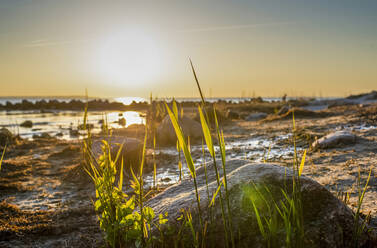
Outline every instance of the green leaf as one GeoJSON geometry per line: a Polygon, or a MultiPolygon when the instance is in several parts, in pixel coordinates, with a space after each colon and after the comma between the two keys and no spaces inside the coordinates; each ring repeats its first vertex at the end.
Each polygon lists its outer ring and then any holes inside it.
{"type": "Polygon", "coordinates": [[[213,206],[215,201],[215,199],[219,192],[223,183],[223,180],[217,188],[216,192],[215,192],[209,205],[209,207],[213,206]]]}
{"type": "Polygon", "coordinates": [[[206,120],[203,114],[202,110],[200,106],[198,106],[200,117],[200,119],[202,127],[203,133],[207,146],[212,157],[213,158],[215,158],[215,153],[214,148],[210,131],[206,120]]]}
{"type": "Polygon", "coordinates": [[[307,150],[305,149],[302,159],[300,164],[299,171],[299,176],[301,176],[304,166],[305,163],[306,153],[307,150]]]}
{"type": "Polygon", "coordinates": [[[167,110],[173,126],[175,130],[180,146],[184,154],[187,164],[188,167],[193,178],[197,177],[196,176],[195,168],[191,154],[185,141],[183,133],[179,125],[177,120],[167,104],[165,102],[166,108],[167,110]]]}
{"type": "Polygon", "coordinates": [[[7,146],[6,144],[5,147],[4,147],[2,155],[0,161],[0,170],[1,172],[1,167],[4,157],[7,146]]]}
{"type": "Polygon", "coordinates": [[[177,104],[174,98],[173,99],[172,107],[174,115],[177,120],[179,119],[178,116],[178,109],[177,104]]]}

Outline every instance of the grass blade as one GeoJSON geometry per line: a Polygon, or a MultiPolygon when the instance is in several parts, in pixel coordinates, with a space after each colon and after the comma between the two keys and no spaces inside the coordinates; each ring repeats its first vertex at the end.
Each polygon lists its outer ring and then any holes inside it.
{"type": "Polygon", "coordinates": [[[200,119],[202,127],[203,133],[207,146],[212,157],[215,158],[215,153],[213,144],[210,130],[208,125],[201,108],[202,107],[198,106],[199,113],[200,115],[200,119]]]}
{"type": "Polygon", "coordinates": [[[305,149],[302,159],[300,165],[299,170],[299,174],[297,175],[301,176],[304,166],[305,162],[306,154],[307,150],[305,149]]]}

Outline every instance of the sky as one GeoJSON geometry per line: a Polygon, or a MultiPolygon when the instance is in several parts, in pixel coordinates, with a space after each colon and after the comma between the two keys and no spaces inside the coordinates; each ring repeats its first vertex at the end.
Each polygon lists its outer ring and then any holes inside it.
{"type": "Polygon", "coordinates": [[[286,93],[290,96],[343,96],[377,89],[377,0],[312,0],[247,0],[190,0],[180,1],[154,0],[150,1],[44,0],[0,0],[0,96],[61,96],[84,95],[86,88],[90,96],[107,97],[135,96],[148,97],[151,93],[158,97],[199,97],[189,62],[191,57],[205,96],[210,97],[270,96],[277,97],[286,93]]]}

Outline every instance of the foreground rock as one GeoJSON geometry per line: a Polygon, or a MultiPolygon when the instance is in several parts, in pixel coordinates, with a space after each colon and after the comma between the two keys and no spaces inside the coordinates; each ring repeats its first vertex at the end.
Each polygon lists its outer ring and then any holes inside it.
{"type": "MultiPolygon", "coordinates": [[[[156,133],[157,142],[161,145],[175,145],[177,141],[176,133],[172,124],[169,116],[167,114],[159,126],[157,128],[157,135],[156,133]]],[[[186,137],[189,136],[191,141],[195,142],[195,141],[199,140],[202,136],[202,129],[200,123],[194,120],[184,116],[178,119],[178,121],[186,137]]]]}
{"type": "Polygon", "coordinates": [[[333,148],[342,145],[347,145],[354,144],[356,141],[356,135],[348,131],[338,131],[331,133],[313,142],[312,147],[315,149],[322,148],[320,149],[333,148]]]}
{"type": "Polygon", "coordinates": [[[7,129],[5,128],[1,128],[0,131],[0,146],[4,146],[13,142],[14,141],[14,137],[12,133],[7,129]]]}
{"type": "MultiPolygon", "coordinates": [[[[254,183],[260,186],[266,185],[272,193],[274,199],[278,202],[283,199],[281,188],[291,193],[292,171],[285,167],[269,164],[252,164],[242,160],[233,160],[228,162],[227,167],[228,188],[230,193],[230,204],[233,221],[233,230],[239,235],[237,239],[239,243],[235,246],[256,247],[263,247],[262,242],[255,215],[250,204],[245,205],[245,199],[250,196],[244,188],[252,188],[254,183]]],[[[353,214],[350,209],[321,185],[309,178],[301,177],[305,233],[305,247],[350,247],[354,225],[353,214]]],[[[147,205],[153,208],[157,214],[168,212],[169,224],[178,225],[177,220],[182,208],[191,210],[194,224],[198,227],[198,222],[195,193],[192,181],[187,179],[170,187],[147,202],[147,205]]],[[[217,201],[214,211],[214,225],[209,227],[213,240],[214,247],[225,247],[220,207],[217,201]]],[[[197,169],[198,187],[203,215],[207,221],[209,215],[207,206],[209,202],[205,184],[204,168],[197,169]]],[[[213,168],[210,164],[208,168],[209,192],[216,192],[217,185],[213,168]]],[[[359,243],[360,246],[373,247],[370,243],[371,238],[366,233],[362,233],[359,243]]],[[[279,228],[278,247],[284,247],[284,228],[282,223],[279,228]]]]}

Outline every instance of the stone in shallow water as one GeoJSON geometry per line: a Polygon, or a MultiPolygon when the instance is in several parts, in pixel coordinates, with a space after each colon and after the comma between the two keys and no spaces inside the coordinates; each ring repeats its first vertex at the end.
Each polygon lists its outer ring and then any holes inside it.
{"type": "MultiPolygon", "coordinates": [[[[176,133],[171,122],[169,115],[167,115],[160,124],[157,129],[157,136],[156,134],[157,142],[161,145],[176,145],[177,139],[176,133]]],[[[202,135],[202,129],[200,123],[194,120],[184,116],[179,118],[179,123],[182,129],[185,136],[189,136],[190,137],[190,141],[196,141],[201,139],[202,135]]]]}
{"type": "MultiPolygon", "coordinates": [[[[251,247],[263,247],[259,230],[253,209],[245,207],[245,187],[252,188],[254,184],[268,187],[274,199],[278,202],[283,199],[281,189],[285,189],[288,193],[292,192],[292,182],[293,172],[288,168],[270,164],[253,164],[243,160],[229,160],[227,164],[227,171],[228,187],[230,194],[230,209],[233,221],[233,231],[242,242],[235,245],[251,247]]],[[[301,177],[301,188],[305,234],[304,247],[351,247],[352,234],[354,221],[352,211],[342,202],[321,185],[313,180],[306,177],[301,177]]],[[[146,202],[146,206],[151,206],[157,215],[167,212],[170,225],[179,225],[177,219],[180,215],[180,209],[191,209],[194,225],[199,229],[195,192],[192,180],[186,179],[181,182],[168,188],[163,192],[146,202]]],[[[224,231],[218,198],[214,210],[214,224],[208,228],[215,239],[210,241],[214,247],[224,247],[224,231]]],[[[201,166],[197,171],[198,190],[201,198],[201,207],[204,219],[208,221],[209,217],[208,205],[209,201],[206,190],[204,170],[201,166]]],[[[217,190],[217,184],[213,166],[208,164],[208,185],[210,196],[217,190]]],[[[366,232],[361,234],[359,242],[360,246],[373,247],[368,245],[371,239],[366,232]]],[[[279,231],[278,247],[284,247],[283,225],[281,225],[279,231]]],[[[272,207],[274,202],[270,202],[272,207]]]]}
{"type": "Polygon", "coordinates": [[[321,148],[333,148],[341,145],[345,145],[354,144],[356,141],[356,135],[348,131],[337,131],[332,133],[331,133],[313,142],[312,146],[314,149],[321,148]]]}
{"type": "MultiPolygon", "coordinates": [[[[139,139],[120,136],[112,136],[108,141],[110,144],[112,157],[114,158],[118,152],[121,144],[122,144],[121,157],[119,161],[123,158],[125,164],[128,165],[132,164],[133,167],[138,167],[140,161],[143,145],[143,144],[139,139]]],[[[103,144],[102,140],[98,139],[93,142],[92,147],[92,151],[95,156],[98,157],[103,154],[102,148],[103,144]]]]}
{"type": "Polygon", "coordinates": [[[266,113],[258,112],[260,113],[255,113],[251,114],[248,116],[246,118],[247,121],[256,121],[264,118],[268,116],[267,115],[266,113]]]}

